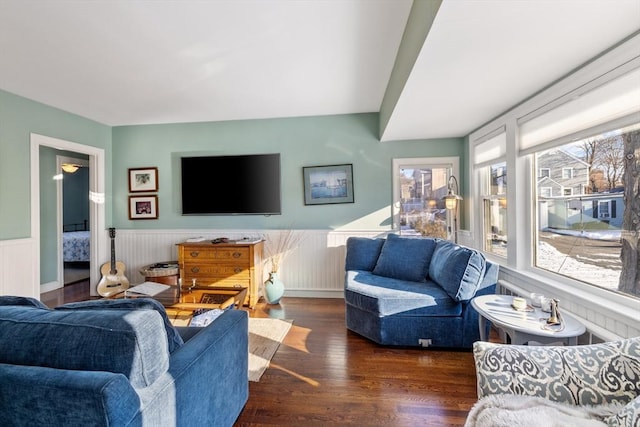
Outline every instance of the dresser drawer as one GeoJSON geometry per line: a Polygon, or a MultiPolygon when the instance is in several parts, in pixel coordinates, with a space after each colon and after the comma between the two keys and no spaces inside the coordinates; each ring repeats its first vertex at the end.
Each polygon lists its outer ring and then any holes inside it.
{"type": "Polygon", "coordinates": [[[235,248],[212,248],[208,249],[198,248],[192,248],[187,247],[183,248],[184,263],[191,261],[199,260],[205,262],[236,262],[234,261],[249,263],[249,252],[248,248],[241,247],[235,248]]]}
{"type": "Polygon", "coordinates": [[[184,267],[184,272],[187,277],[207,277],[209,276],[218,278],[249,279],[250,277],[250,270],[248,265],[221,264],[185,262],[184,267]]]}

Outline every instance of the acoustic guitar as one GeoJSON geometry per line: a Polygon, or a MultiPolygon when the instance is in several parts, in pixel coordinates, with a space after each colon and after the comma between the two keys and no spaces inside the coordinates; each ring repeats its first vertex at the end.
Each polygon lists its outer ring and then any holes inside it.
{"type": "Polygon", "coordinates": [[[115,247],[115,228],[109,228],[109,235],[111,239],[111,263],[104,263],[101,267],[101,271],[102,277],[97,286],[97,292],[104,297],[108,297],[124,291],[129,288],[130,284],[129,281],[124,274],[125,268],[125,264],[119,261],[116,262],[115,247]]]}

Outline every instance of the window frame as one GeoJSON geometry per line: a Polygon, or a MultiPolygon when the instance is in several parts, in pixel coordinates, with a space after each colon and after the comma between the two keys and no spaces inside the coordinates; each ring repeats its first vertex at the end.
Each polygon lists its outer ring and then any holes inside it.
{"type": "MultiPolygon", "coordinates": [[[[450,156],[446,157],[426,157],[404,158],[392,158],[392,194],[391,209],[392,229],[396,232],[400,232],[400,187],[399,174],[395,173],[401,168],[414,168],[427,166],[433,168],[451,168],[452,175],[456,177],[459,188],[459,195],[464,194],[462,186],[463,182],[460,176],[460,158],[457,156],[450,156]]],[[[462,229],[460,227],[464,204],[460,204],[458,214],[458,233],[462,229]]],[[[451,216],[447,211],[447,225],[451,226],[451,216]]]]}
{"type": "Polygon", "coordinates": [[[558,297],[567,311],[579,316],[587,325],[589,330],[597,332],[599,337],[614,339],[640,334],[640,324],[637,320],[637,313],[640,309],[640,298],[618,293],[533,267],[534,243],[533,231],[537,225],[536,215],[532,214],[539,173],[532,158],[532,152],[560,145],[576,139],[582,134],[593,134],[610,126],[623,127],[629,124],[631,116],[639,117],[638,112],[616,119],[540,145],[535,149],[520,149],[519,125],[522,121],[542,114],[554,108],[630,71],[640,68],[640,31],[580,68],[467,135],[470,179],[470,205],[469,213],[472,217],[468,243],[485,254],[487,259],[500,265],[499,283],[515,292],[537,292],[558,297]],[[506,157],[509,176],[508,206],[518,207],[509,211],[509,252],[506,260],[482,250],[482,222],[478,213],[482,208],[482,194],[474,162],[474,147],[486,134],[499,127],[506,128],[507,148],[506,157]]]}

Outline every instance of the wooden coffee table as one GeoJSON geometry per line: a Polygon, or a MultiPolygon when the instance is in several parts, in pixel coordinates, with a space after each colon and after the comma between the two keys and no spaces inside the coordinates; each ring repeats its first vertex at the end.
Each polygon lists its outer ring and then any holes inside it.
{"type": "Polygon", "coordinates": [[[560,309],[561,317],[561,324],[557,326],[548,326],[546,321],[549,317],[549,313],[543,311],[539,308],[530,307],[525,311],[518,311],[512,307],[513,296],[501,295],[485,295],[474,298],[470,303],[479,314],[480,339],[487,342],[486,329],[487,319],[495,326],[503,330],[511,338],[511,344],[526,344],[530,342],[536,342],[542,344],[551,344],[560,341],[567,345],[577,345],[577,338],[585,332],[586,328],[580,321],[560,309]]]}
{"type": "Polygon", "coordinates": [[[175,326],[187,326],[193,316],[195,311],[211,309],[225,309],[231,306],[237,308],[241,308],[246,297],[247,291],[246,287],[235,288],[221,287],[196,287],[189,289],[181,289],[177,286],[171,286],[166,290],[161,292],[153,296],[124,292],[113,297],[116,298],[152,298],[160,302],[165,308],[169,318],[175,326]]]}

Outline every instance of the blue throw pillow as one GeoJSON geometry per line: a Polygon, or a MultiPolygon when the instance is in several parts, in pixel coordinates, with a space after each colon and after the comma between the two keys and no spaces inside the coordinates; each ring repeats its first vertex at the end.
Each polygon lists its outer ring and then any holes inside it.
{"type": "Polygon", "coordinates": [[[359,270],[372,271],[375,267],[383,245],[385,241],[384,239],[376,239],[361,237],[348,237],[346,244],[346,253],[345,270],[359,270]]]}
{"type": "Polygon", "coordinates": [[[460,246],[445,240],[440,240],[437,245],[433,255],[429,269],[429,277],[444,289],[450,297],[457,301],[466,301],[473,298],[484,276],[486,265],[485,257],[480,253],[472,249],[460,246]]]}
{"type": "Polygon", "coordinates": [[[383,246],[379,257],[373,272],[376,275],[398,279],[417,282],[425,282],[427,277],[432,256],[436,247],[436,240],[429,238],[402,238],[394,234],[389,234],[383,246]]]}
{"type": "Polygon", "coordinates": [[[132,298],[130,299],[108,299],[92,300],[65,304],[56,308],[56,310],[74,310],[107,309],[136,310],[140,309],[147,310],[156,310],[161,314],[164,324],[168,340],[168,351],[171,353],[184,344],[182,337],[169,320],[163,305],[157,301],[151,298],[132,298]]]}
{"type": "Polygon", "coordinates": [[[40,301],[34,298],[29,297],[15,296],[0,296],[0,306],[30,306],[38,308],[49,309],[47,306],[40,301]]]}

